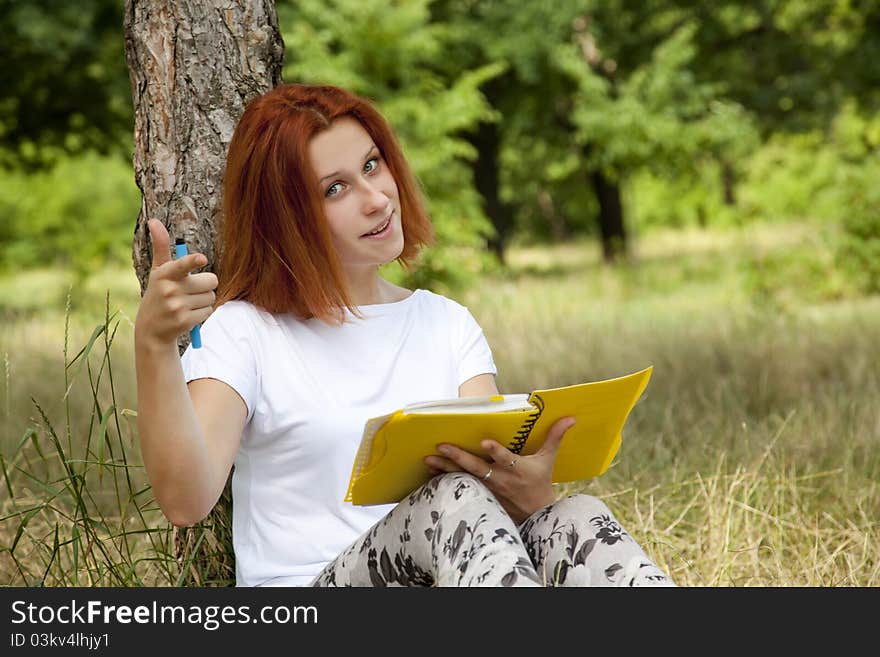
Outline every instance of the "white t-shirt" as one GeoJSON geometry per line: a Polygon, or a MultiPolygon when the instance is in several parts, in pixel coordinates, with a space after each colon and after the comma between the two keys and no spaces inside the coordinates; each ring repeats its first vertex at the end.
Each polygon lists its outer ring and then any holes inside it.
{"type": "Polygon", "coordinates": [[[491,352],[479,325],[464,305],[420,288],[400,302],[359,307],[363,320],[347,312],[345,323],[335,328],[315,319],[303,321],[286,314],[272,315],[242,300],[222,304],[201,326],[202,348],[187,348],[181,359],[186,381],[205,377],[221,380],[237,391],[247,406],[247,418],[233,466],[233,534],[237,586],[296,586],[309,584],[323,567],[385,515],[394,505],[356,507],[343,501],[365,421],[417,401],[457,397],[459,384],[479,374],[497,372],[491,352]]]}

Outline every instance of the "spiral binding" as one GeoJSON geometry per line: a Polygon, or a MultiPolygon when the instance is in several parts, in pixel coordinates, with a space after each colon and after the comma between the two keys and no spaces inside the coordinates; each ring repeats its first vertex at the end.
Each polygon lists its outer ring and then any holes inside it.
{"type": "Polygon", "coordinates": [[[519,454],[523,448],[534,426],[540,417],[544,409],[544,402],[540,395],[534,394],[534,402],[537,408],[533,413],[529,414],[528,418],[521,426],[510,443],[509,449],[514,453],[519,454]]]}

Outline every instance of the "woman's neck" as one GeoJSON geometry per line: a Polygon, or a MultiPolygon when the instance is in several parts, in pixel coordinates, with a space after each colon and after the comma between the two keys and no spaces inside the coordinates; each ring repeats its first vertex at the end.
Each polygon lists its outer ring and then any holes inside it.
{"type": "Polygon", "coordinates": [[[361,272],[357,275],[352,271],[347,272],[348,290],[351,303],[356,306],[360,306],[390,303],[401,300],[409,295],[409,291],[392,284],[381,277],[378,272],[378,267],[367,271],[361,272]]]}

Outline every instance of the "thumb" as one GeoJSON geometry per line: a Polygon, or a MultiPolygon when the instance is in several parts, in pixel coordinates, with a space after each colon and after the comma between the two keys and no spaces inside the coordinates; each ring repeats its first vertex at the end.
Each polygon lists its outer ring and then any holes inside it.
{"type": "Polygon", "coordinates": [[[170,253],[170,237],[166,228],[159,220],[153,219],[149,219],[147,225],[152,244],[152,263],[151,268],[154,269],[172,260],[170,253]]]}
{"type": "Polygon", "coordinates": [[[549,454],[555,455],[558,450],[564,435],[576,422],[574,416],[567,416],[556,420],[549,430],[547,437],[536,454],[540,454],[544,455],[549,454]]]}

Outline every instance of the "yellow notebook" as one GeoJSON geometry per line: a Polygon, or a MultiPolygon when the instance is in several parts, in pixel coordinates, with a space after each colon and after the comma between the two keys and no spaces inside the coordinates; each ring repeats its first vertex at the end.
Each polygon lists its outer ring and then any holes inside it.
{"type": "Polygon", "coordinates": [[[485,454],[479,443],[485,439],[494,439],[515,453],[526,455],[535,453],[543,443],[550,427],[559,417],[574,416],[577,423],[565,433],[558,452],[553,473],[553,483],[590,479],[605,472],[619,449],[624,423],[647,385],[653,368],[647,368],[622,377],[521,394],[458,398],[410,404],[390,414],[368,419],[355,459],[345,500],[357,505],[370,505],[396,502],[430,479],[431,473],[422,458],[436,453],[436,445],[444,441],[476,454],[485,454]]]}

